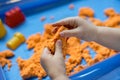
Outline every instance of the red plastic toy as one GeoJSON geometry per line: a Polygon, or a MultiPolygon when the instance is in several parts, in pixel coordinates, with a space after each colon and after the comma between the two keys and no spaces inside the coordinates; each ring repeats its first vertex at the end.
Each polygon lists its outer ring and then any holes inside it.
{"type": "Polygon", "coordinates": [[[9,27],[13,28],[19,25],[25,21],[25,17],[23,13],[19,7],[16,7],[10,10],[5,13],[5,22],[9,27]]]}

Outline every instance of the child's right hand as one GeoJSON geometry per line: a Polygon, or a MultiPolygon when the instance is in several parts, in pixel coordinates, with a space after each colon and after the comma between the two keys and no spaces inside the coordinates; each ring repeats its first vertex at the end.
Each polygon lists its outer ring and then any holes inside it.
{"type": "Polygon", "coordinates": [[[59,40],[56,42],[55,53],[56,54],[52,55],[48,48],[46,48],[43,50],[43,54],[41,56],[41,61],[40,59],[41,63],[41,64],[46,71],[49,76],[50,76],[52,80],[68,80],[70,79],[66,76],[65,72],[66,72],[65,68],[64,57],[63,59],[62,48],[62,42],[59,40]]]}
{"type": "Polygon", "coordinates": [[[57,22],[53,24],[52,25],[56,27],[59,26],[63,25],[64,26],[70,29],[71,30],[66,30],[61,32],[60,35],[63,37],[70,37],[74,36],[75,37],[80,38],[87,41],[92,41],[96,40],[96,35],[97,37],[96,33],[97,35],[97,27],[88,21],[85,20],[79,17],[68,17],[70,18],[66,18],[57,22]]]}

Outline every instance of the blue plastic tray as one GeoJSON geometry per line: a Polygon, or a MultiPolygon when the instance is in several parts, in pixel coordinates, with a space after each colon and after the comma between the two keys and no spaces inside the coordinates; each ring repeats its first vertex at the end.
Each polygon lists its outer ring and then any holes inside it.
{"type": "MultiPolygon", "coordinates": [[[[95,13],[95,17],[101,19],[101,20],[105,20],[106,19],[106,15],[105,17],[103,12],[104,10],[105,9],[111,7],[115,9],[118,12],[120,12],[120,8],[119,10],[120,4],[120,0],[103,0],[99,1],[95,0],[59,0],[62,2],[54,2],[48,5],[42,5],[45,7],[40,7],[38,8],[39,4],[38,6],[35,6],[39,3],[37,3],[33,5],[32,4],[30,5],[19,5],[21,4],[26,2],[26,4],[29,0],[25,0],[21,0],[21,2],[11,3],[16,6],[17,5],[22,8],[26,16],[26,21],[21,25],[13,29],[12,29],[5,25],[6,31],[7,29],[7,34],[4,38],[0,40],[0,51],[2,51],[8,49],[6,46],[6,42],[12,37],[15,32],[20,32],[24,34],[26,38],[31,35],[38,32],[42,33],[44,31],[43,29],[43,25],[47,23],[51,23],[57,21],[66,17],[74,16],[78,15],[78,11],[80,7],[88,6],[94,9],[95,13]],[[75,6],[76,7],[72,10],[71,11],[68,7],[70,3],[73,3],[75,6]],[[45,21],[41,22],[40,19],[41,16],[46,16],[47,19],[45,21]],[[50,21],[50,16],[55,16],[55,19],[51,20],[50,21]],[[31,6],[31,8],[29,7],[25,8],[25,6],[31,6]]],[[[120,57],[119,53],[118,55],[112,58],[107,60],[107,61],[102,62],[95,65],[82,71],[75,75],[70,77],[70,78],[74,80],[78,80],[79,78],[82,80],[96,80],[101,77],[115,69],[119,68],[120,66],[119,62],[118,64],[120,57]],[[86,75],[83,75],[84,74],[86,75]]],[[[33,52],[33,50],[27,50],[27,48],[26,44],[22,44],[20,47],[15,50],[14,51],[15,56],[12,58],[11,58],[13,66],[11,67],[10,71],[8,71],[6,66],[4,69],[4,73],[5,73],[6,80],[22,80],[21,76],[20,75],[19,68],[16,62],[16,60],[19,56],[20,57],[24,59],[29,59],[33,52]]],[[[0,15],[3,15],[4,12],[11,7],[13,7],[10,3],[9,5],[5,7],[6,6],[0,6],[0,15]],[[7,7],[9,8],[6,8],[7,7]]],[[[31,1],[46,1],[44,2],[48,1],[49,3],[52,1],[50,0],[30,0],[31,1]]],[[[91,50],[90,52],[92,56],[93,58],[95,54],[94,51],[91,50]]],[[[47,77],[42,80],[49,80],[49,77],[47,77]]],[[[0,18],[3,18],[5,16],[0,16],[0,18]]],[[[85,61],[83,61],[82,64],[85,64],[85,61]]],[[[32,80],[37,80],[36,78],[34,79],[29,79],[32,80]]],[[[55,1],[59,1],[57,0],[52,0],[55,1]]],[[[8,1],[10,0],[6,0],[4,1],[8,1]]],[[[1,77],[0,79],[1,80],[1,77]]]]}
{"type": "Polygon", "coordinates": [[[118,74],[120,74],[120,72],[114,71],[116,69],[120,71],[120,63],[119,62],[120,58],[120,54],[118,54],[114,56],[105,60],[90,67],[74,75],[70,77],[72,80],[119,80],[120,79],[120,75],[116,75],[115,72],[118,74]],[[114,78],[118,77],[117,78],[117,79],[114,78]],[[110,73],[111,72],[113,73],[110,73]]]}
{"type": "Polygon", "coordinates": [[[0,67],[0,80],[6,80],[4,72],[1,66],[0,67]]]}
{"type": "Polygon", "coordinates": [[[57,5],[66,3],[67,2],[74,1],[72,0],[65,0],[67,1],[61,0],[46,0],[48,1],[44,0],[0,0],[0,17],[3,21],[4,20],[5,12],[12,8],[16,6],[19,6],[22,10],[22,12],[23,10],[25,14],[31,14],[31,11],[35,13],[38,11],[47,9],[53,7],[57,6],[57,5]]]}

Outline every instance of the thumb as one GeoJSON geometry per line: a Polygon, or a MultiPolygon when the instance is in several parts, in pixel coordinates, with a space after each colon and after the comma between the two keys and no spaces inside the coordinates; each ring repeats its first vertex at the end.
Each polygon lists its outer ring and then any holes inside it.
{"type": "Polygon", "coordinates": [[[80,31],[80,29],[78,28],[74,28],[76,29],[66,30],[62,31],[60,34],[61,37],[78,37],[79,38],[80,33],[79,35],[80,31]]]}
{"type": "Polygon", "coordinates": [[[56,45],[55,52],[55,56],[56,56],[59,57],[57,56],[61,57],[63,56],[62,53],[62,41],[61,40],[57,40],[56,45]]]}

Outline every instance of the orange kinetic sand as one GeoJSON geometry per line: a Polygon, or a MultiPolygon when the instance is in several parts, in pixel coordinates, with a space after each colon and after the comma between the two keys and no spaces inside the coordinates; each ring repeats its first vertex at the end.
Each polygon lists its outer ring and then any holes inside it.
{"type": "Polygon", "coordinates": [[[117,14],[113,8],[109,8],[104,11],[104,12],[106,16],[111,17],[117,15],[117,14]]]}
{"type": "Polygon", "coordinates": [[[98,19],[92,17],[94,17],[94,12],[91,8],[87,7],[82,7],[84,8],[80,8],[79,13],[79,15],[81,18],[90,20],[91,22],[97,26],[104,26],[109,27],[120,28],[120,23],[119,25],[120,21],[120,14],[119,14],[116,12],[115,11],[113,8],[109,8],[104,11],[105,15],[108,16],[108,19],[107,19],[103,22],[98,19]]]}
{"type": "Polygon", "coordinates": [[[120,28],[120,14],[119,14],[116,12],[115,11],[113,8],[109,8],[107,9],[106,9],[104,13],[105,13],[106,16],[108,16],[108,19],[104,21],[104,26],[112,27],[116,28],[120,28]]]}
{"type": "Polygon", "coordinates": [[[87,7],[82,7],[84,8],[80,8],[79,12],[79,16],[83,16],[90,17],[94,17],[94,12],[91,8],[87,7]]]}
{"type": "MultiPolygon", "coordinates": [[[[44,48],[44,47],[48,47],[49,49],[52,53],[54,56],[55,46],[55,42],[59,39],[63,40],[62,41],[62,43],[63,55],[66,62],[65,61],[66,69],[66,74],[69,76],[78,72],[94,64],[103,60],[116,54],[117,52],[111,49],[109,49],[95,42],[91,41],[92,42],[87,42],[81,43],[81,40],[75,37],[63,38],[60,37],[59,33],[64,30],[66,30],[67,29],[63,26],[59,27],[53,27],[52,25],[48,24],[47,23],[44,27],[44,29],[45,29],[43,34],[38,33],[30,36],[27,40],[26,42],[27,44],[27,48],[29,49],[33,49],[34,51],[33,55],[27,60],[24,60],[19,57],[17,60],[20,69],[20,73],[23,79],[26,79],[32,77],[39,77],[37,78],[41,79],[47,75],[45,71],[42,67],[40,63],[40,59],[42,52],[44,48]],[[92,57],[89,52],[88,47],[94,50],[96,53],[95,57],[92,57]],[[82,59],[84,59],[86,62],[86,64],[84,65],[81,64],[82,59]],[[67,59],[66,56],[69,56],[67,59]]],[[[94,24],[98,26],[101,26],[110,25],[110,27],[114,26],[114,24],[116,29],[116,26],[119,26],[118,21],[119,23],[119,19],[116,19],[116,17],[119,17],[119,15],[111,16],[109,17],[108,15],[108,20],[107,20],[104,22],[103,22],[98,19],[93,18],[94,14],[94,12],[91,8],[87,7],[85,7],[80,9],[79,16],[83,16],[84,18],[88,17],[90,21],[94,24]],[[114,21],[109,21],[114,18],[114,21]]],[[[109,13],[109,9],[106,13],[106,14],[109,13]]]]}
{"type": "Polygon", "coordinates": [[[110,27],[114,27],[118,25],[119,25],[120,21],[120,15],[115,15],[117,16],[109,17],[106,21],[105,19],[104,25],[110,27]]]}
{"type": "Polygon", "coordinates": [[[12,65],[10,60],[9,60],[5,58],[10,58],[14,56],[13,52],[9,50],[4,50],[6,51],[0,52],[0,64],[3,68],[5,65],[8,65],[8,71],[12,65]]]}
{"type": "Polygon", "coordinates": [[[98,19],[94,18],[89,18],[89,19],[94,25],[99,26],[103,26],[103,22],[98,19]]]}

